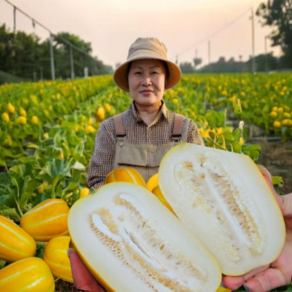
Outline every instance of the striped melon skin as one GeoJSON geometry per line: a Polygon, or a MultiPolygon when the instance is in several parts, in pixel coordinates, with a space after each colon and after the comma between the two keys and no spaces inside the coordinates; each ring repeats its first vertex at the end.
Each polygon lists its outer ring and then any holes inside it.
{"type": "Polygon", "coordinates": [[[5,217],[0,215],[0,259],[10,262],[12,262],[26,258],[33,257],[36,251],[36,244],[33,238],[26,232],[11,220],[5,217]]]}
{"type": "Polygon", "coordinates": [[[62,236],[60,237],[56,237],[50,240],[46,246],[45,250],[44,259],[50,268],[54,276],[69,282],[74,283],[73,279],[71,269],[70,261],[67,252],[70,242],[70,236],[62,236]]]}
{"type": "Polygon", "coordinates": [[[55,288],[54,278],[48,266],[42,259],[38,258],[28,258],[16,262],[7,266],[0,271],[0,291],[11,292],[48,292],[54,292],[55,288]]]}
{"type": "Polygon", "coordinates": [[[106,184],[114,182],[124,182],[133,183],[141,186],[147,188],[146,182],[145,181],[141,174],[136,170],[132,168],[126,167],[124,168],[118,168],[109,173],[105,180],[104,184],[106,184]]]}
{"type": "Polygon", "coordinates": [[[152,192],[155,187],[159,185],[158,177],[158,173],[155,174],[151,177],[149,179],[147,183],[147,187],[150,192],[152,192]]]}
{"type": "Polygon", "coordinates": [[[22,218],[20,223],[22,228],[27,232],[37,241],[48,241],[54,237],[68,234],[67,218],[69,212],[69,208],[64,200],[60,199],[47,199],[26,213],[22,218]]]}

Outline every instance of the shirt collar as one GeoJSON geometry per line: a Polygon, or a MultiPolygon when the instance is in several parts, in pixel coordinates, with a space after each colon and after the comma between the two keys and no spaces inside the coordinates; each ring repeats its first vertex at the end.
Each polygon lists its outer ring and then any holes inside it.
{"type": "MultiPolygon", "coordinates": [[[[156,120],[158,121],[161,117],[165,118],[168,122],[169,120],[169,116],[170,118],[169,111],[166,106],[165,102],[162,99],[162,104],[158,113],[155,119],[156,120]]],[[[131,107],[133,115],[136,121],[139,122],[143,121],[141,117],[135,104],[135,101],[132,101],[131,107]]]]}

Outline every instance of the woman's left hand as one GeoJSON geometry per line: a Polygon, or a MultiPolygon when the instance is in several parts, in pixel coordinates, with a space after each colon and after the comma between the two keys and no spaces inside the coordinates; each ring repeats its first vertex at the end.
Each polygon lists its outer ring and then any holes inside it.
{"type": "Polygon", "coordinates": [[[274,194],[277,201],[280,207],[285,221],[286,229],[286,241],[283,250],[277,259],[269,265],[257,268],[244,275],[235,277],[229,276],[224,276],[222,282],[224,286],[230,289],[235,290],[243,285],[247,291],[258,292],[266,292],[278,287],[290,284],[292,275],[292,193],[280,197],[274,190],[270,174],[264,167],[260,166],[259,167],[262,173],[274,194]]]}
{"type": "Polygon", "coordinates": [[[74,249],[69,248],[67,252],[70,260],[73,279],[75,284],[76,288],[79,289],[92,292],[106,292],[106,291],[97,281],[88,270],[79,257],[77,253],[74,249]]]}

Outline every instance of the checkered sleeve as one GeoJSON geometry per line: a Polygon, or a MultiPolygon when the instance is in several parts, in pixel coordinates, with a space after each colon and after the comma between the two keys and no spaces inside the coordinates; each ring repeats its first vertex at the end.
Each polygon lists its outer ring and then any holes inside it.
{"type": "Polygon", "coordinates": [[[94,151],[89,164],[87,179],[88,186],[91,188],[97,189],[102,186],[106,177],[108,173],[112,171],[113,162],[115,154],[116,141],[110,127],[108,125],[110,124],[108,120],[101,123],[100,127],[96,135],[94,151]]]}
{"type": "Polygon", "coordinates": [[[189,120],[188,130],[187,141],[189,143],[191,143],[199,145],[205,146],[204,142],[199,132],[196,124],[191,120],[189,120]]]}

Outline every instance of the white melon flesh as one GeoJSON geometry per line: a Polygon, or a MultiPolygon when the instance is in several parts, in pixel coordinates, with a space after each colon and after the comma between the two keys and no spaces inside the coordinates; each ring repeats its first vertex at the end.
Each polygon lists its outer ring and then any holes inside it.
{"type": "Polygon", "coordinates": [[[173,291],[182,292],[216,291],[221,282],[221,271],[218,263],[214,257],[168,209],[152,194],[143,187],[128,183],[112,183],[104,186],[91,196],[87,196],[76,202],[69,212],[68,225],[71,238],[79,254],[91,272],[109,291],[128,292],[169,292],[173,291]]]}
{"type": "Polygon", "coordinates": [[[159,171],[159,185],[164,196],[178,217],[218,260],[223,274],[230,275],[241,275],[257,267],[270,263],[277,258],[283,247],[285,239],[285,226],[281,212],[272,192],[256,165],[248,156],[191,144],[185,143],[175,147],[166,154],[161,163],[159,171]]]}

